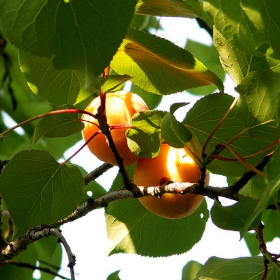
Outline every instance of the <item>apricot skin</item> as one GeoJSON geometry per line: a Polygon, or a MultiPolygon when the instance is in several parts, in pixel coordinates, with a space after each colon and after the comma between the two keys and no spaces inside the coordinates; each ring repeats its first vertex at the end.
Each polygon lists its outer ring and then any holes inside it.
{"type": "MultiPolygon", "coordinates": [[[[106,98],[106,111],[107,121],[109,125],[127,125],[131,124],[133,115],[138,112],[149,109],[143,99],[134,93],[122,91],[112,93],[107,93],[106,98]]],[[[106,137],[101,133],[100,133],[91,140],[87,145],[89,149],[99,160],[115,165],[117,165],[115,158],[108,144],[106,137]]],[[[123,160],[124,165],[129,165],[135,162],[139,158],[132,153],[128,147],[125,133],[128,128],[121,128],[119,129],[113,129],[111,133],[117,149],[123,160]]],[[[98,121],[94,118],[85,114],[82,117],[85,126],[82,133],[85,141],[86,141],[95,133],[99,131],[99,127],[93,124],[98,124],[98,121]]],[[[85,110],[94,114],[96,114],[97,110],[100,105],[100,98],[98,97],[91,102],[85,110]]]]}
{"type": "MultiPolygon", "coordinates": [[[[200,178],[200,169],[191,158],[186,155],[184,150],[180,149],[176,149],[166,144],[162,144],[160,154],[154,158],[140,158],[137,163],[134,173],[134,183],[139,186],[159,186],[167,177],[170,181],[179,182],[185,182],[196,183],[200,178]]],[[[152,196],[146,196],[138,199],[142,205],[155,214],[167,218],[181,218],[192,214],[199,206],[203,200],[204,197],[200,195],[188,194],[183,195],[179,194],[164,194],[159,198],[152,196]]],[[[209,182],[209,174],[207,174],[205,182],[207,185],[209,182]]]]}

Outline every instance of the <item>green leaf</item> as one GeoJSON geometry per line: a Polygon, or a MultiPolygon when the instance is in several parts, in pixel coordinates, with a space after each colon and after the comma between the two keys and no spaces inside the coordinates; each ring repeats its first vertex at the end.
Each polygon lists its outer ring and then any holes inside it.
{"type": "Polygon", "coordinates": [[[271,201],[272,197],[279,191],[280,187],[280,173],[278,173],[278,175],[272,179],[270,179],[266,189],[263,195],[256,206],[253,212],[251,212],[245,223],[244,227],[240,230],[241,236],[244,236],[245,233],[261,212],[268,206],[271,201]]]}
{"type": "Polygon", "coordinates": [[[273,68],[273,71],[269,70],[263,71],[257,71],[249,73],[242,81],[237,87],[237,90],[240,94],[240,100],[237,107],[249,112],[247,118],[242,118],[246,126],[255,125],[261,123],[270,121],[272,126],[276,114],[279,110],[279,104],[280,96],[279,98],[280,76],[280,66],[273,68]]]}
{"type": "MultiPolygon", "coordinates": [[[[205,200],[194,213],[187,217],[179,219],[168,219],[160,217],[150,212],[135,198],[121,200],[111,203],[105,209],[105,213],[107,228],[107,232],[109,240],[109,255],[119,253],[136,254],[153,257],[168,256],[175,254],[180,254],[188,251],[200,240],[204,231],[209,215],[205,200]]],[[[122,185],[122,180],[119,174],[113,184],[112,189],[120,188],[122,185]]],[[[131,176],[133,171],[132,166],[128,171],[131,176]]]]}
{"type": "MultiPolygon", "coordinates": [[[[245,128],[244,122],[249,118],[250,114],[246,109],[237,112],[234,108],[229,114],[223,123],[215,133],[209,142],[206,148],[206,154],[209,155],[215,150],[216,145],[228,142],[238,135],[240,136],[230,145],[233,150],[242,157],[248,156],[266,147],[274,141],[279,138],[279,129],[269,123],[264,122],[257,125],[250,125],[245,128]]],[[[211,94],[197,101],[187,114],[183,122],[192,134],[192,138],[188,146],[201,161],[202,147],[209,136],[230,107],[234,99],[230,96],[225,94],[211,94]]],[[[240,176],[247,168],[238,161],[232,161],[230,162],[214,159],[207,167],[211,172],[227,176],[240,176]]],[[[249,164],[256,165],[266,153],[264,153],[247,160],[249,164]]],[[[229,150],[225,149],[218,155],[228,158],[235,158],[229,150]]]]}
{"type": "Polygon", "coordinates": [[[254,176],[238,193],[244,196],[249,196],[253,198],[259,199],[262,197],[267,185],[267,179],[261,176],[254,176]]]}
{"type": "Polygon", "coordinates": [[[175,147],[176,148],[181,148],[185,147],[186,143],[190,141],[192,137],[192,135],[190,132],[183,124],[176,120],[176,118],[170,113],[168,113],[163,117],[161,125],[162,135],[163,139],[171,146],[175,147]]]}
{"type": "Polygon", "coordinates": [[[103,69],[108,65],[125,35],[127,31],[135,9],[136,1],[127,0],[119,1],[115,0],[105,1],[60,1],[52,0],[48,1],[40,0],[35,2],[27,0],[20,0],[16,2],[12,1],[0,1],[0,24],[5,36],[20,49],[31,53],[38,56],[47,57],[55,56],[53,62],[56,68],[61,69],[76,69],[81,71],[87,82],[102,73],[103,69]]]}
{"type": "Polygon", "coordinates": [[[257,240],[256,234],[255,232],[251,233],[252,232],[246,232],[243,239],[245,241],[249,251],[250,251],[251,256],[256,256],[260,254],[259,243],[258,238],[257,240]]]}
{"type": "Polygon", "coordinates": [[[52,57],[45,58],[33,55],[23,51],[19,51],[19,56],[21,69],[27,80],[29,86],[34,93],[57,106],[68,104],[75,104],[86,98],[96,91],[100,89],[101,83],[98,85],[98,80],[92,81],[92,86],[86,88],[85,85],[86,82],[84,76],[79,71],[71,69],[57,69],[53,66],[52,57]]]}
{"type": "Polygon", "coordinates": [[[136,13],[143,14],[158,16],[182,17],[192,18],[201,17],[202,15],[202,8],[201,3],[197,0],[192,0],[184,1],[180,0],[175,2],[171,0],[139,0],[136,6],[136,13]]]}
{"type": "Polygon", "coordinates": [[[107,280],[121,280],[119,276],[120,270],[118,270],[114,272],[109,275],[108,276],[106,279],[107,280]]]}
{"type": "MultiPolygon", "coordinates": [[[[264,273],[263,257],[247,257],[232,259],[224,259],[215,257],[211,257],[205,264],[202,268],[198,273],[195,280],[207,279],[232,280],[237,280],[260,279],[264,273]]],[[[265,280],[272,280],[279,279],[280,273],[274,268],[268,265],[268,274],[265,280]]]]}
{"type": "Polygon", "coordinates": [[[107,232],[109,239],[109,251],[110,255],[118,253],[123,253],[136,254],[153,257],[168,256],[176,254],[180,254],[188,251],[200,240],[205,229],[206,222],[208,218],[208,212],[205,201],[201,205],[192,215],[181,219],[167,219],[157,216],[149,211],[140,204],[137,199],[128,199],[112,203],[105,209],[106,213],[107,232]]]}
{"type": "MultiPolygon", "coordinates": [[[[226,74],[223,68],[222,68],[218,52],[217,51],[217,50],[212,43],[210,46],[206,45],[199,42],[194,41],[188,38],[185,48],[187,50],[195,57],[199,60],[203,62],[203,63],[208,69],[214,73],[224,82],[226,75],[226,74]]],[[[212,85],[211,85],[203,87],[188,89],[188,92],[192,94],[201,95],[205,95],[210,94],[216,91],[216,87],[212,85]]]]}
{"type": "Polygon", "coordinates": [[[198,272],[203,266],[203,265],[196,261],[190,261],[183,267],[182,272],[182,276],[181,280],[194,280],[198,272]]]}
{"type": "Polygon", "coordinates": [[[214,25],[213,32],[213,39],[215,47],[219,53],[220,58],[220,62],[223,68],[231,77],[236,84],[239,84],[247,74],[251,57],[238,49],[233,47],[222,35],[214,25]]]}
{"type": "Polygon", "coordinates": [[[102,86],[102,92],[106,92],[110,91],[110,92],[119,90],[123,85],[125,82],[131,79],[131,77],[126,75],[111,75],[107,77],[106,76],[105,81],[102,86]]]}
{"type": "Polygon", "coordinates": [[[170,112],[173,116],[175,112],[180,108],[185,106],[189,104],[189,102],[181,102],[179,103],[175,103],[170,106],[170,112]]]}
{"type": "Polygon", "coordinates": [[[182,91],[186,89],[213,84],[223,92],[223,84],[220,79],[187,51],[164,39],[147,33],[131,29],[128,33],[126,38],[111,62],[112,68],[118,73],[122,75],[126,74],[132,77],[131,81],[145,90],[157,94],[169,94],[182,91]]]}
{"type": "MultiPolygon", "coordinates": [[[[245,224],[246,220],[250,214],[254,209],[256,207],[257,201],[247,197],[230,206],[222,206],[216,199],[213,206],[211,210],[211,216],[213,223],[217,226],[222,229],[228,230],[239,231],[245,224]]],[[[256,228],[258,221],[251,227],[256,228]]]]}
{"type": "MultiPolygon", "coordinates": [[[[37,262],[38,261],[39,262],[39,266],[42,267],[49,269],[54,273],[58,273],[62,260],[62,248],[61,244],[58,244],[57,239],[56,237],[52,236],[50,236],[50,237],[39,240],[32,244],[35,248],[38,254],[37,262]]],[[[41,276],[40,280],[48,280],[53,279],[53,277],[51,278],[49,273],[41,271],[41,276]]],[[[29,246],[28,249],[29,251],[29,246]]]]}
{"type": "Polygon", "coordinates": [[[265,243],[266,242],[270,242],[274,240],[274,238],[278,237],[279,238],[280,237],[280,233],[279,222],[280,215],[279,211],[275,210],[268,209],[262,212],[262,220],[264,224],[263,235],[265,243]]]}
{"type": "Polygon", "coordinates": [[[157,156],[159,152],[160,148],[161,138],[161,123],[162,119],[166,113],[162,111],[152,111],[148,110],[144,111],[138,113],[133,116],[132,121],[132,128],[128,129],[126,132],[128,146],[133,153],[141,157],[151,158],[157,156]]]}
{"type": "MultiPolygon", "coordinates": [[[[166,256],[183,253],[191,249],[201,238],[205,228],[209,215],[205,201],[203,201],[199,208],[190,216],[180,219],[166,219],[158,216],[150,212],[136,199],[128,199],[112,202],[105,209],[105,215],[107,227],[107,232],[109,240],[109,254],[123,253],[136,254],[153,257],[166,256]]],[[[119,173],[113,183],[111,190],[122,188],[123,182],[119,173]]],[[[127,169],[129,176],[132,177],[135,166],[129,166],[127,169]]]]}
{"type": "Polygon", "coordinates": [[[33,138],[31,147],[33,147],[39,139],[43,136],[52,138],[69,136],[78,132],[82,130],[84,126],[82,122],[79,119],[77,113],[67,113],[67,109],[75,109],[74,105],[70,107],[68,106],[63,106],[55,109],[56,110],[66,110],[66,112],[62,114],[49,115],[40,120],[35,130],[33,138]]]}
{"type": "MultiPolygon", "coordinates": [[[[6,280],[25,279],[33,279],[32,274],[33,276],[33,270],[29,269],[30,268],[21,267],[13,265],[3,265],[3,263],[0,267],[0,272],[1,278],[6,280]]],[[[28,247],[28,250],[24,250],[19,255],[12,259],[21,263],[28,263],[35,266],[38,258],[38,253],[34,245],[30,244],[28,247]]]]}
{"type": "Polygon", "coordinates": [[[278,39],[280,35],[280,20],[279,15],[280,11],[280,7],[277,0],[265,1],[260,0],[248,1],[243,1],[235,0],[231,1],[209,0],[204,2],[204,8],[210,18],[217,29],[230,44],[231,46],[239,48],[242,51],[247,54],[261,56],[271,55],[273,57],[280,58],[280,48],[278,39]]]}
{"type": "Polygon", "coordinates": [[[54,160],[46,151],[31,150],[29,151],[23,151],[14,156],[5,167],[0,178],[0,190],[13,221],[15,237],[25,234],[28,229],[41,224],[52,223],[64,218],[75,210],[80,201],[83,191],[83,178],[78,168],[71,165],[61,165],[54,160]]]}

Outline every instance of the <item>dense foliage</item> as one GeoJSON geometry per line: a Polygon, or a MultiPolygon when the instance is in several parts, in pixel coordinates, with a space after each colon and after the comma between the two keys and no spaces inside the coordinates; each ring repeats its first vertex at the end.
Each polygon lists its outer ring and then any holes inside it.
{"type": "MultiPolygon", "coordinates": [[[[77,220],[91,211],[104,207],[109,243],[109,254],[123,253],[154,257],[167,256],[186,252],[201,240],[209,216],[220,230],[238,231],[248,244],[252,257],[233,259],[222,259],[212,256],[204,265],[189,261],[183,271],[183,279],[280,279],[279,249],[269,253],[265,244],[279,236],[280,186],[280,157],[277,147],[280,136],[280,66],[280,7],[277,0],[234,0],[230,1],[208,0],[162,0],[110,0],[106,1],[76,0],[12,0],[0,0],[0,187],[1,199],[0,274],[2,279],[31,279],[36,266],[42,270],[41,279],[53,279],[58,272],[62,256],[62,247],[55,241],[60,240],[66,249],[73,279],[75,258],[58,228],[65,223],[77,220]],[[198,184],[160,187],[161,192],[202,194],[216,200],[209,211],[204,200],[196,212],[182,219],[165,219],[148,212],[137,200],[143,193],[130,182],[134,166],[125,167],[118,160],[120,171],[108,192],[94,180],[112,166],[105,164],[92,167],[93,172],[87,174],[83,169],[64,157],[64,152],[82,139],[83,124],[80,117],[90,100],[99,95],[103,102],[107,92],[119,90],[128,80],[132,83],[131,89],[145,100],[151,110],[134,115],[132,127],[127,130],[126,134],[130,150],[141,157],[156,157],[163,139],[172,146],[189,150],[202,171],[202,179],[206,171],[228,177],[229,187],[204,186],[203,179],[198,184]],[[197,21],[214,38],[212,47],[189,40],[184,49],[154,34],[161,27],[157,17],[186,17],[197,21]],[[165,95],[174,94],[185,90],[201,96],[180,123],[173,115],[181,106],[188,106],[186,100],[170,105],[169,112],[155,109],[165,95]],[[224,81],[226,72],[236,84],[237,99],[224,92],[224,81]],[[23,130],[19,133],[5,121],[8,114],[23,130]],[[225,197],[234,201],[232,206],[222,206],[218,197],[225,197]]],[[[101,131],[110,139],[110,131],[105,131],[101,131]]]]}

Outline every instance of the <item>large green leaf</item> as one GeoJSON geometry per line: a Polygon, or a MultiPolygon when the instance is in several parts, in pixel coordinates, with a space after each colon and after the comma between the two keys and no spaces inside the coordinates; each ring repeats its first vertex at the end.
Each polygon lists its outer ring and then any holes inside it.
{"type": "MultiPolygon", "coordinates": [[[[264,272],[264,266],[262,257],[247,257],[232,259],[224,259],[215,257],[211,257],[205,264],[202,268],[198,273],[195,280],[207,279],[232,280],[249,280],[247,279],[256,280],[260,280],[264,272]]],[[[268,265],[268,274],[265,280],[272,280],[279,279],[280,275],[279,271],[272,267],[268,265]]]]}
{"type": "Polygon", "coordinates": [[[280,35],[280,8],[278,0],[262,1],[264,0],[236,0],[230,1],[212,0],[204,1],[204,8],[217,29],[222,35],[233,47],[237,47],[245,53],[252,55],[270,55],[273,57],[280,58],[280,47],[278,39],[280,35]]]}
{"type": "MultiPolygon", "coordinates": [[[[109,241],[109,254],[124,253],[155,257],[166,256],[183,253],[191,249],[201,238],[205,228],[209,215],[205,200],[194,213],[187,217],[179,219],[168,219],[160,217],[150,212],[135,198],[130,199],[115,201],[105,208],[107,229],[109,241]]],[[[122,188],[122,180],[119,174],[113,184],[112,189],[122,188]]],[[[132,177],[133,167],[128,170],[132,177]]]]}
{"type": "Polygon", "coordinates": [[[186,1],[182,0],[178,1],[166,0],[139,0],[136,6],[136,13],[143,14],[158,16],[182,17],[192,18],[201,17],[202,13],[202,9],[201,4],[198,0],[190,0],[186,1]]]}
{"type": "Polygon", "coordinates": [[[49,1],[39,0],[35,2],[31,0],[5,1],[0,1],[0,22],[1,28],[6,37],[21,50],[29,52],[37,56],[48,57],[55,56],[53,62],[56,68],[63,69],[76,69],[82,72],[87,81],[100,74],[109,63],[116,51],[126,33],[133,15],[136,3],[136,0],[127,0],[119,1],[115,0],[103,1],[88,1],[84,0],[62,1],[51,0],[49,1]]]}
{"type": "Polygon", "coordinates": [[[220,79],[187,51],[177,46],[169,41],[147,33],[131,29],[128,33],[120,48],[112,60],[111,65],[116,72],[122,75],[126,74],[132,77],[131,81],[145,90],[157,94],[168,94],[182,91],[186,89],[213,84],[223,92],[223,84],[220,79]]]}
{"type": "Polygon", "coordinates": [[[128,199],[111,203],[106,209],[106,217],[107,229],[109,240],[109,254],[123,253],[140,254],[138,255],[157,257],[183,253],[189,250],[200,240],[205,229],[206,222],[208,218],[208,212],[205,200],[201,205],[192,215],[181,219],[166,219],[153,214],[143,207],[137,199],[128,199]]]}
{"type": "Polygon", "coordinates": [[[62,165],[56,162],[53,157],[46,152],[37,150],[32,150],[28,151],[23,151],[19,153],[7,164],[2,173],[0,179],[0,190],[13,221],[14,229],[14,236],[24,235],[28,229],[36,225],[56,222],[70,214],[75,210],[81,199],[83,191],[84,182],[80,171],[77,167],[69,165],[62,165]]]}
{"type": "Polygon", "coordinates": [[[85,79],[79,71],[71,69],[60,70],[55,68],[52,63],[53,58],[51,57],[45,58],[33,55],[24,51],[20,51],[19,54],[20,63],[22,72],[24,73],[28,83],[33,92],[48,101],[58,106],[66,104],[75,104],[89,96],[95,91],[100,89],[98,85],[85,88],[85,79]]]}
{"type": "MultiPolygon", "coordinates": [[[[254,209],[257,203],[257,201],[248,197],[241,200],[233,205],[229,206],[222,206],[219,202],[215,200],[214,204],[211,210],[211,217],[214,224],[220,228],[227,230],[232,230],[239,231],[245,224],[246,220],[250,214],[254,209]]],[[[256,228],[256,224],[252,225],[256,228]]]]}
{"type": "MultiPolygon", "coordinates": [[[[279,129],[272,124],[265,122],[258,123],[258,125],[252,124],[245,126],[244,123],[251,114],[246,110],[232,110],[223,123],[215,133],[209,142],[206,148],[206,154],[208,155],[213,152],[218,144],[223,144],[228,142],[238,135],[240,135],[230,146],[239,156],[244,157],[248,156],[264,148],[280,137],[279,129]]],[[[196,156],[202,160],[202,147],[209,136],[230,107],[234,99],[230,96],[225,94],[212,94],[201,99],[191,108],[183,122],[192,133],[192,138],[188,147],[194,151],[196,156]]],[[[228,176],[240,176],[246,170],[244,165],[237,161],[232,161],[228,162],[214,159],[208,167],[211,172],[228,176]]],[[[247,160],[249,163],[255,165],[261,160],[265,153],[264,153],[247,160]]],[[[219,155],[228,158],[234,158],[231,152],[226,149],[219,155]]]]}

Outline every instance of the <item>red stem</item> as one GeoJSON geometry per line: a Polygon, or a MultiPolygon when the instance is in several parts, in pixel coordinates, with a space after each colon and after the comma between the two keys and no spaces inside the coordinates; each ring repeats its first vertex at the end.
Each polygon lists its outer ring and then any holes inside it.
{"type": "Polygon", "coordinates": [[[59,110],[55,110],[50,112],[44,113],[29,119],[22,122],[16,125],[0,134],[2,136],[4,136],[15,129],[19,127],[28,123],[44,117],[59,114],[74,113],[78,113],[85,114],[89,115],[94,118],[97,118],[97,116],[89,112],[83,110],[75,109],[61,109],[59,110]]]}
{"type": "MultiPolygon", "coordinates": [[[[229,146],[226,144],[219,144],[219,146],[226,148],[238,159],[241,163],[251,170],[260,175],[264,177],[267,177],[266,174],[260,171],[250,164],[248,163],[240,156],[229,146]]],[[[211,156],[212,158],[212,155],[211,156]]]]}
{"type": "Polygon", "coordinates": [[[219,128],[227,117],[232,110],[236,104],[239,98],[237,97],[236,97],[229,108],[225,114],[213,130],[208,137],[205,142],[202,149],[202,156],[204,159],[205,155],[205,151],[208,144],[211,139],[215,133],[219,128]]]}

